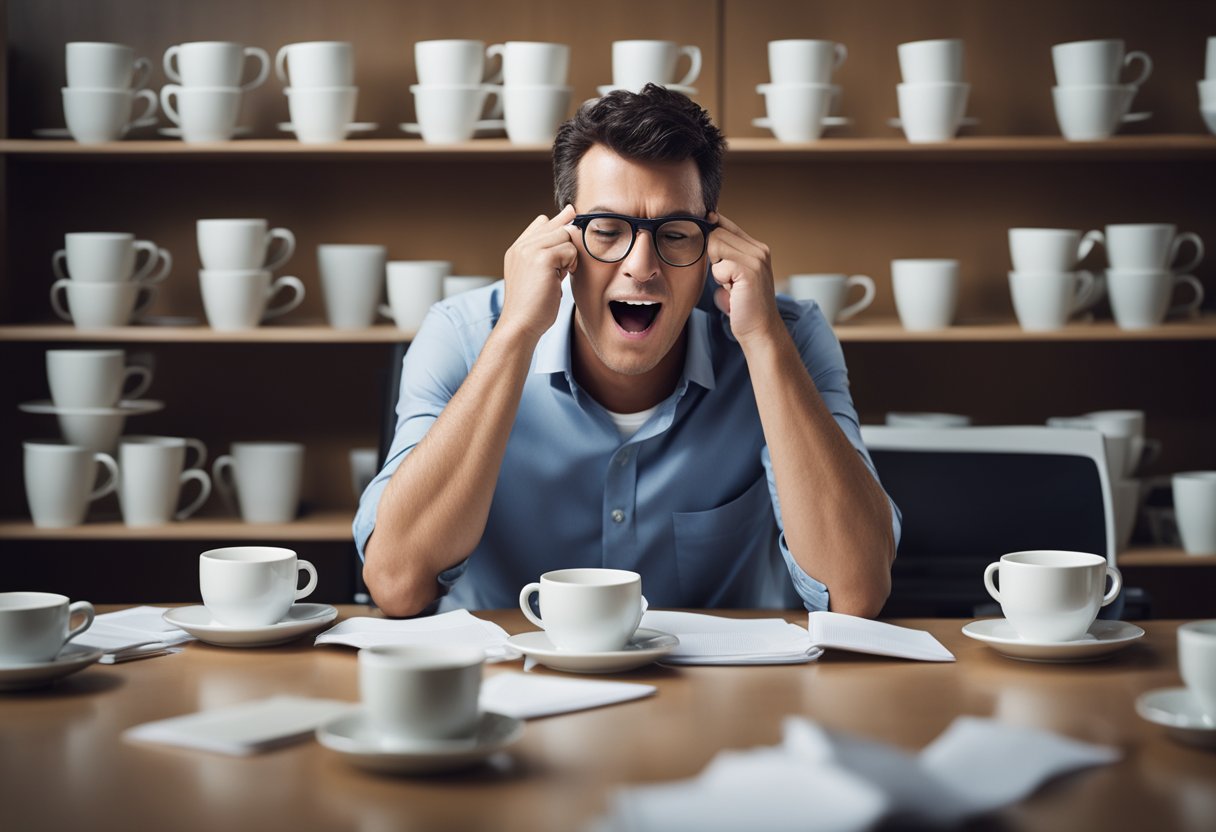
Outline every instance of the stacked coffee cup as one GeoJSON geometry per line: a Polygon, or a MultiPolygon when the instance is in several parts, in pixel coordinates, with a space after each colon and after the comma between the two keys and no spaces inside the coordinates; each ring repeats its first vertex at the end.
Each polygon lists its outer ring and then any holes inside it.
{"type": "Polygon", "coordinates": [[[161,105],[169,119],[177,125],[182,139],[187,143],[228,141],[236,134],[243,92],[261,85],[266,79],[269,69],[269,56],[264,50],[229,42],[205,41],[169,46],[164,54],[163,67],[167,77],[175,82],[162,87],[160,95],[161,105]],[[252,81],[241,84],[241,78],[248,58],[254,58],[259,66],[252,81]]]}
{"type": "Polygon", "coordinates": [[[843,44],[825,40],[789,39],[768,42],[768,55],[771,83],[757,85],[756,90],[765,97],[766,117],[752,122],[756,126],[770,128],[778,140],[785,142],[817,141],[821,136],[835,96],[839,94],[840,87],[831,83],[833,74],[847,58],[847,49],[843,44]]]}
{"type": "Polygon", "coordinates": [[[1206,125],[1210,132],[1216,135],[1216,37],[1209,37],[1207,41],[1205,67],[1205,77],[1198,82],[1201,114],[1206,125]]]}
{"type": "Polygon", "coordinates": [[[354,124],[358,90],[354,83],[354,60],[352,43],[336,41],[317,41],[290,44],[280,48],[275,59],[276,74],[286,86],[284,91],[288,101],[291,124],[282,126],[293,131],[301,143],[327,143],[344,140],[354,124]]]}
{"type": "MultiPolygon", "coordinates": [[[[436,144],[453,144],[470,140],[478,129],[487,130],[504,128],[501,71],[486,79],[485,70],[491,47],[496,51],[506,45],[498,44],[488,47],[481,41],[466,39],[442,39],[416,42],[414,52],[418,83],[409,87],[415,102],[416,124],[404,124],[401,128],[407,132],[420,134],[425,142],[436,144]],[[488,119],[481,118],[491,97],[494,103],[490,106],[488,119]]],[[[553,50],[549,56],[550,66],[526,77],[545,79],[543,86],[561,86],[554,80],[559,77],[564,85],[564,71],[559,73],[561,59],[560,50],[553,50]]],[[[535,50],[536,55],[550,50],[535,50]]],[[[505,48],[501,56],[506,64],[505,48]]]]}
{"type": "Polygon", "coordinates": [[[963,42],[958,39],[940,39],[903,43],[898,46],[898,56],[903,82],[897,85],[900,125],[910,143],[944,142],[953,139],[964,120],[970,87],[963,79],[963,42]]]}
{"type": "Polygon", "coordinates": [[[1052,56],[1057,84],[1052,90],[1055,113],[1063,136],[1069,141],[1090,141],[1110,138],[1123,122],[1138,119],[1129,114],[1131,103],[1140,86],[1151,75],[1153,63],[1145,52],[1126,52],[1124,41],[1116,39],[1069,42],[1052,46],[1052,56]],[[1133,82],[1120,81],[1121,70],[1137,62],[1142,65],[1139,74],[1133,82]]]}
{"type": "Polygon", "coordinates": [[[491,45],[486,52],[488,57],[501,56],[503,85],[502,99],[507,136],[512,143],[551,143],[559,126],[565,118],[570,106],[572,88],[567,83],[570,48],[565,44],[535,42],[510,41],[491,45]]]}
{"type": "Polygon", "coordinates": [[[81,144],[103,143],[120,139],[133,127],[150,126],[156,123],[157,98],[155,93],[144,88],[152,67],[147,58],[136,59],[133,48],[121,44],[92,42],[71,42],[66,45],[66,64],[67,86],[61,89],[66,126],[73,138],[81,144]],[[140,115],[133,118],[134,101],[138,97],[148,102],[140,115]]]}
{"type": "Polygon", "coordinates": [[[287,228],[269,228],[266,219],[202,219],[197,222],[197,237],[202,268],[199,273],[201,293],[207,320],[213,329],[224,331],[245,330],[257,327],[263,320],[279,316],[295,308],[302,302],[305,292],[302,282],[294,276],[282,276],[272,281],[272,271],[283,265],[294,253],[295,237],[287,228]],[[268,308],[269,300],[284,288],[291,292],[291,297],[283,303],[268,308]],[[280,240],[280,250],[272,258],[270,249],[275,240],[280,240]]]}
{"type": "Polygon", "coordinates": [[[140,317],[155,299],[155,284],[165,280],[172,266],[172,258],[168,251],[147,240],[137,240],[134,234],[122,232],[73,232],[65,234],[65,246],[52,256],[52,269],[57,279],[50,289],[50,301],[55,314],[82,329],[122,327],[140,317]],[[148,258],[140,265],[136,265],[139,252],[145,252],[148,258]]]}
{"type": "Polygon", "coordinates": [[[1102,285],[1092,272],[1075,270],[1077,266],[1103,238],[1102,232],[1043,228],[1010,228],[1008,235],[1013,269],[1008,275],[1014,310],[1020,326],[1026,331],[1049,331],[1063,328],[1070,316],[1094,305],[1102,297],[1102,285]]]}
{"type": "Polygon", "coordinates": [[[1119,224],[1106,226],[1104,235],[1109,265],[1106,275],[1107,288],[1116,323],[1122,329],[1144,329],[1160,325],[1168,315],[1197,313],[1204,297],[1203,286],[1190,272],[1203,260],[1204,250],[1202,239],[1193,232],[1178,233],[1175,225],[1162,223],[1149,224],[1119,224]],[[1175,288],[1184,283],[1193,290],[1194,296],[1189,302],[1170,307],[1170,301],[1175,288]],[[1191,259],[1181,265],[1175,262],[1183,246],[1189,242],[1196,250],[1191,259]]]}
{"type": "Polygon", "coordinates": [[[699,76],[702,64],[702,54],[700,48],[694,45],[681,45],[671,41],[655,40],[622,40],[612,42],[612,66],[613,84],[596,87],[601,97],[617,89],[637,93],[650,83],[687,95],[695,95],[696,89],[691,86],[699,76]],[[677,81],[677,67],[682,56],[689,58],[689,68],[683,77],[677,81]]]}

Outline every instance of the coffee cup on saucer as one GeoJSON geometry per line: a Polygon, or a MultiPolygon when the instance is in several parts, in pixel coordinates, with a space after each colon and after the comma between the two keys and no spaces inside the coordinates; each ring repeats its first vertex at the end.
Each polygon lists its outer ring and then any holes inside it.
{"type": "Polygon", "coordinates": [[[379,645],[360,650],[358,659],[360,694],[368,727],[383,738],[395,742],[403,742],[472,739],[477,729],[480,716],[478,705],[485,652],[479,648],[463,646],[379,645]]]}
{"type": "Polygon", "coordinates": [[[539,582],[528,583],[520,592],[520,608],[531,622],[545,631],[553,645],[559,650],[590,652],[614,651],[623,649],[639,626],[644,609],[641,591],[641,578],[638,573],[626,570],[595,568],[574,568],[547,572],[542,575],[539,582]],[[540,617],[531,609],[531,595],[539,594],[540,617]]]}
{"type": "Polygon", "coordinates": [[[1188,691],[1212,723],[1216,726],[1216,619],[1191,622],[1181,625],[1177,632],[1179,665],[1181,675],[1188,691]]]}
{"type": "Polygon", "coordinates": [[[227,626],[248,628],[270,626],[282,620],[295,602],[311,594],[317,585],[317,570],[308,560],[299,559],[293,550],[276,547],[252,546],[238,546],[210,550],[202,553],[199,559],[199,582],[204,605],[216,621],[227,626]],[[302,570],[310,574],[306,587],[297,589],[298,573],[302,570]]]}
{"type": "Polygon", "coordinates": [[[92,605],[85,601],[71,602],[66,596],[45,592],[0,592],[0,665],[16,665],[52,661],[69,641],[89,628],[93,622],[95,613],[92,605]],[[71,627],[71,618],[79,613],[84,618],[76,627],[71,627]]]}
{"type": "Polygon", "coordinates": [[[1031,642],[1067,642],[1083,638],[1097,617],[1099,609],[1113,602],[1123,586],[1120,571],[1101,556],[1087,553],[1052,550],[1034,550],[1006,554],[998,561],[989,564],[984,573],[985,586],[1021,639],[1031,642]],[[1104,593],[1106,576],[1111,578],[1111,588],[1104,593]],[[1000,589],[993,583],[999,571],[1000,589]]]}

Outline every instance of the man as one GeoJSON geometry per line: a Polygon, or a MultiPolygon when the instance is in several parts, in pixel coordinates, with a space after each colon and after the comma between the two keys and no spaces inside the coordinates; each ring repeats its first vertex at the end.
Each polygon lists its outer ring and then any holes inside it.
{"type": "Polygon", "coordinates": [[[769,251],[717,210],[724,140],[703,109],[680,94],[649,85],[639,95],[619,91],[585,106],[560,129],[553,148],[558,215],[537,217],[505,253],[503,283],[455,297],[434,306],[404,359],[397,430],[385,467],[363,495],[353,529],[372,596],[388,615],[405,616],[437,608],[514,608],[520,588],[543,572],[562,567],[601,566],[637,570],[651,606],[805,607],[876,616],[888,594],[900,518],[879,484],[860,438],[840,346],[816,305],[775,297],[769,251]]]}

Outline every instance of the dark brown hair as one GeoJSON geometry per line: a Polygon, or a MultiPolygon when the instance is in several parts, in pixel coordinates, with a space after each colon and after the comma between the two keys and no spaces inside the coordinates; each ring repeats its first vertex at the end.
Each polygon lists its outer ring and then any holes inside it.
{"type": "Polygon", "coordinates": [[[577,167],[584,154],[596,143],[626,159],[646,162],[678,162],[693,158],[699,172],[706,214],[716,209],[722,181],[721,163],[726,141],[706,111],[686,96],[648,83],[638,94],[618,89],[601,98],[585,103],[572,118],[561,125],[555,139],[553,153],[555,194],[558,211],[573,202],[577,188],[577,167]]]}

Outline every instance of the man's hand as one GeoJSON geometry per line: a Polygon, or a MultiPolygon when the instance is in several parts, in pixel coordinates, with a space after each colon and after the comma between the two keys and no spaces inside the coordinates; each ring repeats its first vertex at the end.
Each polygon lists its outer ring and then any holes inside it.
{"type": "Polygon", "coordinates": [[[578,260],[577,231],[569,224],[576,214],[574,206],[568,205],[552,219],[539,214],[506,252],[504,260],[505,294],[501,322],[507,322],[538,339],[556,320],[561,298],[560,284],[567,272],[576,272],[578,260]]]}
{"type": "Polygon", "coordinates": [[[769,247],[752,238],[735,223],[717,212],[711,212],[708,218],[709,222],[715,222],[719,225],[709,236],[707,252],[710,259],[712,276],[719,286],[714,295],[715,305],[730,317],[731,331],[740,342],[777,331],[781,324],[776,302],[769,247]]]}

